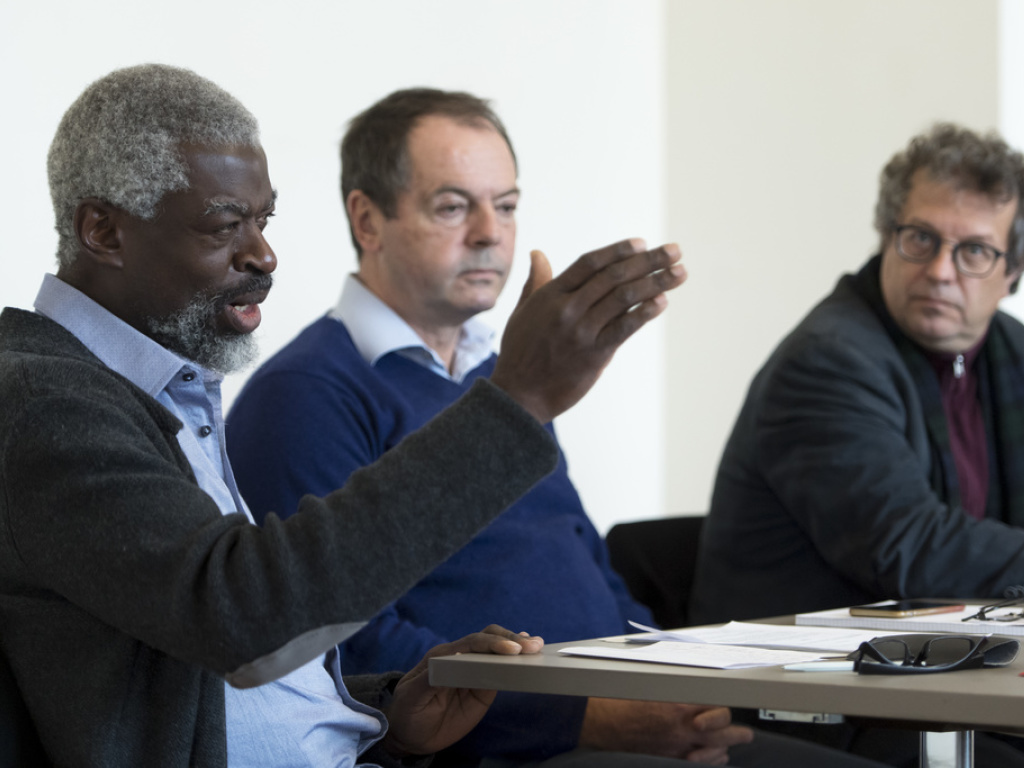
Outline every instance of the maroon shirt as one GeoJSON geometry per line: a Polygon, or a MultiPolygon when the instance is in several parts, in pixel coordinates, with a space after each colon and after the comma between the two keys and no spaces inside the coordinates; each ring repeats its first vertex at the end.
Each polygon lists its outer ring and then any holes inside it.
{"type": "Polygon", "coordinates": [[[989,478],[987,441],[981,404],[977,396],[978,380],[975,365],[981,347],[984,342],[984,336],[977,344],[962,354],[925,352],[938,376],[952,453],[955,464],[962,506],[970,516],[980,519],[985,516],[989,478]]]}

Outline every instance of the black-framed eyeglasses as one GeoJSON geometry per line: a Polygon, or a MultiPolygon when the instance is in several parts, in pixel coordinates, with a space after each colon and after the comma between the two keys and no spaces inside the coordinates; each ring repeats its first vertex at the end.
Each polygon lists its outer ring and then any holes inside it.
{"type": "Polygon", "coordinates": [[[985,663],[983,648],[987,641],[986,636],[942,635],[928,638],[915,652],[901,637],[879,638],[864,642],[852,656],[855,671],[861,674],[886,675],[919,674],[982,668],[985,663]]]}
{"type": "Polygon", "coordinates": [[[983,606],[978,612],[962,619],[964,622],[973,620],[984,621],[990,621],[1009,622],[1024,619],[1024,610],[998,615],[989,615],[994,611],[1004,608],[1024,604],[1024,595],[1016,595],[995,603],[983,606]]]}
{"type": "Polygon", "coordinates": [[[976,241],[954,241],[942,237],[933,230],[915,225],[901,225],[894,228],[894,239],[897,252],[904,260],[913,263],[927,263],[938,255],[944,242],[949,242],[953,244],[952,255],[953,263],[958,272],[966,276],[978,278],[988,277],[993,271],[999,258],[1005,255],[1005,251],[1000,251],[988,244],[976,241]]]}

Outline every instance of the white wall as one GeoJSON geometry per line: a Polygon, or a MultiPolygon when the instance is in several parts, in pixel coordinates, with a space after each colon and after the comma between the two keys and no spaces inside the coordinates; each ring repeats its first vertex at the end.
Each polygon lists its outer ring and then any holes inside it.
{"type": "MultiPolygon", "coordinates": [[[[692,279],[674,297],[668,315],[628,344],[584,403],[558,421],[574,478],[599,529],[619,520],[707,508],[715,466],[748,382],[775,343],[844,271],[856,269],[876,246],[871,221],[877,175],[888,156],[935,119],[954,119],[982,129],[1001,123],[1016,144],[1024,145],[1024,14],[1020,0],[631,0],[523,0],[514,4],[475,0],[347,2],[235,3],[189,0],[165,6],[107,0],[86,4],[63,0],[45,3],[6,3],[0,34],[1,173],[0,199],[7,231],[0,304],[29,305],[42,272],[51,268],[55,240],[45,180],[45,152],[59,117],[86,84],[116,67],[152,60],[190,66],[234,92],[261,118],[273,181],[281,193],[279,215],[268,232],[281,260],[275,292],[265,307],[264,350],[272,352],[333,301],[342,275],[354,266],[338,198],[336,144],[349,117],[392,89],[418,84],[467,89],[492,98],[508,125],[521,160],[520,263],[529,248],[544,248],[560,268],[584,250],[628,235],[681,242],[692,279]]],[[[490,321],[500,327],[518,290],[512,287],[490,321]]],[[[519,286],[526,272],[519,268],[509,286],[519,286]]]]}
{"type": "MultiPolygon", "coordinates": [[[[52,269],[55,238],[45,176],[45,154],[60,115],[88,83],[115,68],[150,60],[191,67],[236,94],[261,119],[272,179],[280,194],[278,213],[267,233],[280,259],[276,289],[264,307],[264,353],[277,348],[334,302],[343,274],[355,266],[337,190],[336,146],[348,118],[395,88],[417,85],[464,89],[492,98],[510,130],[521,164],[520,266],[530,248],[544,249],[559,270],[585,250],[632,235],[656,241],[662,236],[663,52],[661,38],[662,5],[656,0],[521,0],[515,4],[477,0],[345,2],[230,2],[183,0],[170,5],[114,0],[5,3],[0,32],[0,97],[4,118],[0,127],[0,210],[4,210],[7,234],[0,290],[0,305],[30,306],[43,271],[52,269]]],[[[660,406],[664,377],[661,328],[652,327],[633,340],[585,402],[558,422],[573,476],[599,528],[620,517],[656,515],[663,507],[663,451],[660,406]]],[[[500,328],[526,273],[514,269],[507,298],[490,320],[500,328]]],[[[229,396],[237,390],[243,376],[227,384],[229,396]]]]}
{"type": "MultiPolygon", "coordinates": [[[[999,13],[998,45],[999,53],[999,129],[1007,140],[1015,147],[1024,149],[1024,47],[1020,42],[1024,37],[1024,3],[1020,0],[999,0],[999,13]]],[[[1002,302],[1003,309],[1024,320],[1024,292],[1020,291],[1002,302]]]]}
{"type": "Polygon", "coordinates": [[[750,380],[779,339],[832,287],[841,273],[857,269],[878,245],[872,222],[879,170],[912,136],[940,118],[983,129],[997,126],[997,3],[993,0],[859,0],[850,3],[813,0],[670,0],[667,6],[671,43],[667,46],[668,82],[667,226],[684,243],[691,279],[669,310],[667,335],[668,510],[702,511],[708,508],[715,467],[750,380]]]}

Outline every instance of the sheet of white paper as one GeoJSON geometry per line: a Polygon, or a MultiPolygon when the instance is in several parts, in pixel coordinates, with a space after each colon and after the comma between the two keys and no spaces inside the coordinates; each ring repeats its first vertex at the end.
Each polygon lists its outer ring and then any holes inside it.
{"type": "Polygon", "coordinates": [[[659,630],[630,620],[629,624],[649,634],[625,636],[625,642],[647,642],[672,641],[791,649],[848,652],[856,650],[862,642],[869,640],[878,635],[876,631],[788,625],[778,625],[732,622],[720,627],[706,627],[669,631],[659,630]]]}
{"type": "Polygon", "coordinates": [[[797,651],[778,650],[729,645],[719,645],[703,643],[683,643],[672,640],[627,648],[617,648],[609,646],[580,646],[561,649],[559,653],[567,655],[592,657],[722,669],[735,669],[764,666],[771,666],[812,661],[822,658],[820,654],[797,651]]]}

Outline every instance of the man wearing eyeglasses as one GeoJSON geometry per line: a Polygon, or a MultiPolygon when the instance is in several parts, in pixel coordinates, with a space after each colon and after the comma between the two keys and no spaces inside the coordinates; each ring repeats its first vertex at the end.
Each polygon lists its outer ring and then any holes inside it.
{"type": "MultiPolygon", "coordinates": [[[[1024,325],[998,309],[999,301],[1016,290],[1022,269],[1024,218],[1019,202],[1024,183],[1024,158],[994,135],[985,136],[951,125],[938,125],[893,157],[883,171],[875,218],[882,249],[857,274],[847,275],[780,345],[754,380],[720,464],[698,565],[693,619],[699,623],[819,610],[892,598],[932,597],[995,598],[1024,578],[1024,325]]],[[[991,764],[1014,765],[1020,753],[991,764]]],[[[900,765],[890,750],[878,755],[900,765]]]]}

